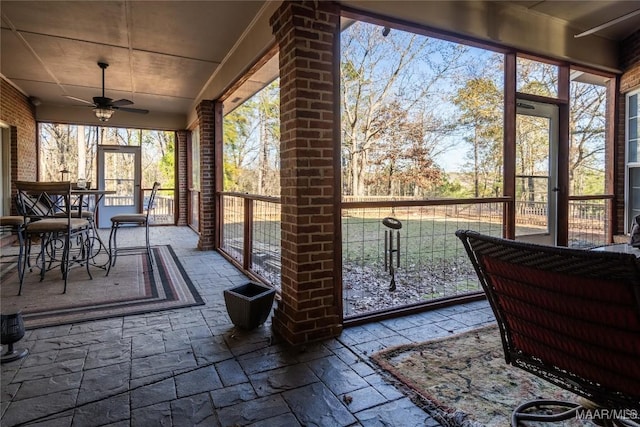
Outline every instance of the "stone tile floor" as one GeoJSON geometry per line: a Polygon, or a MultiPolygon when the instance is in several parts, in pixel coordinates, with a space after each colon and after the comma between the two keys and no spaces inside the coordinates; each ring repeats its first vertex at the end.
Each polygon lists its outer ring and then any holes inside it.
{"type": "MultiPolygon", "coordinates": [[[[484,301],[348,328],[337,338],[299,348],[291,348],[279,343],[272,335],[269,322],[254,331],[246,332],[235,329],[226,314],[222,292],[247,280],[245,276],[215,252],[204,252],[196,250],[197,236],[187,227],[157,227],[151,229],[152,243],[171,245],[206,303],[202,306],[31,330],[16,347],[27,347],[30,351],[28,358],[2,365],[0,381],[0,426],[68,426],[438,426],[437,422],[391,384],[368,359],[371,353],[389,346],[422,341],[479,327],[494,321],[490,308],[484,301]]],[[[123,230],[120,242],[135,238],[137,230],[123,230]]]]}

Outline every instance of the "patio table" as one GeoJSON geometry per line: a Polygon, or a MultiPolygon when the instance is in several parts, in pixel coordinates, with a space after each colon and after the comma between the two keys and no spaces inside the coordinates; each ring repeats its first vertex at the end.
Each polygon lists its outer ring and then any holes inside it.
{"type": "Polygon", "coordinates": [[[91,264],[98,267],[106,270],[111,262],[111,254],[106,244],[104,243],[99,234],[96,228],[99,203],[105,195],[117,194],[115,190],[106,190],[79,188],[75,188],[71,190],[72,196],[77,196],[78,216],[82,217],[82,213],[83,209],[92,212],[92,217],[90,220],[94,241],[98,243],[93,245],[94,249],[90,256],[90,260],[91,264]],[[103,249],[107,255],[107,262],[101,263],[95,260],[97,256],[103,249]],[[85,197],[89,197],[94,196],[93,203],[85,203],[85,197]]]}

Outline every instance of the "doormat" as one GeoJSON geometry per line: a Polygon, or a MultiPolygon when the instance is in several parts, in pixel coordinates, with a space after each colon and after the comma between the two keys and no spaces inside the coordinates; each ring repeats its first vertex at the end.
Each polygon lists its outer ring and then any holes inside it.
{"type": "Polygon", "coordinates": [[[26,329],[30,329],[130,315],[180,308],[204,304],[203,300],[195,288],[170,245],[152,247],[154,265],[151,271],[146,253],[122,256],[118,256],[116,264],[111,269],[109,276],[105,276],[106,271],[95,267],[90,267],[93,279],[89,278],[85,267],[78,266],[69,270],[67,292],[63,294],[64,281],[60,269],[56,268],[46,272],[44,280],[40,282],[39,270],[34,268],[31,272],[27,269],[25,276],[22,295],[18,296],[19,283],[16,264],[5,268],[1,280],[1,296],[0,307],[3,313],[22,311],[26,329]]]}

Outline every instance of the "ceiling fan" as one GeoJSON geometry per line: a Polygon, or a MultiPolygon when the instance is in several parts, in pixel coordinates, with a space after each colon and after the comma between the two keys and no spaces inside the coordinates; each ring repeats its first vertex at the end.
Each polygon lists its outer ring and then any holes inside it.
{"type": "Polygon", "coordinates": [[[149,113],[149,110],[127,107],[129,105],[133,105],[132,101],[125,99],[120,99],[115,101],[110,98],[105,97],[105,70],[108,66],[108,64],[103,62],[98,62],[98,66],[102,69],[102,96],[93,97],[93,102],[68,95],[64,95],[66,98],[93,105],[93,110],[97,118],[101,121],[108,121],[116,110],[134,113],[145,114],[149,113]]]}

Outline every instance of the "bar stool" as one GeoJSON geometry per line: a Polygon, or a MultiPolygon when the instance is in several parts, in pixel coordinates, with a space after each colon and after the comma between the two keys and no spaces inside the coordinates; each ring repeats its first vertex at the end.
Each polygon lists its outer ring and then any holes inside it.
{"type": "MultiPolygon", "coordinates": [[[[92,251],[91,229],[89,221],[85,218],[73,217],[71,207],[71,183],[67,181],[59,182],[38,182],[16,181],[17,194],[25,220],[24,231],[28,245],[32,237],[38,237],[40,241],[40,281],[44,279],[45,272],[52,268],[52,264],[59,262],[64,281],[64,289],[62,293],[66,293],[70,266],[74,262],[85,266],[88,276],[92,279],[89,263],[89,258],[92,251]],[[58,257],[56,249],[61,249],[62,253],[58,257]],[[76,251],[73,255],[72,249],[76,251]]],[[[29,248],[25,253],[22,274],[24,272],[29,252],[29,248]]]]}
{"type": "Polygon", "coordinates": [[[153,185],[152,191],[144,212],[135,214],[122,214],[111,217],[111,221],[112,225],[109,237],[109,250],[112,261],[109,265],[106,275],[108,276],[111,268],[116,262],[118,254],[127,255],[134,255],[146,251],[151,271],[153,268],[153,262],[150,245],[149,234],[149,217],[150,211],[154,208],[154,204],[156,196],[161,184],[156,181],[153,185]],[[123,226],[130,226],[145,227],[145,246],[130,246],[118,248],[117,243],[117,230],[123,226]]]}

